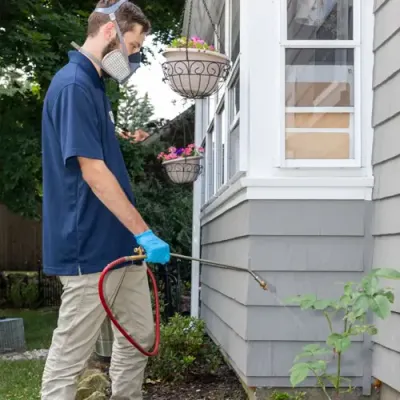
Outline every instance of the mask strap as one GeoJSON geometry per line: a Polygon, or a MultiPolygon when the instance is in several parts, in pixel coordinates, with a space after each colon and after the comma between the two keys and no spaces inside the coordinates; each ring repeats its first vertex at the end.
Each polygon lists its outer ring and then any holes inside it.
{"type": "Polygon", "coordinates": [[[123,52],[127,60],[128,58],[128,53],[123,36],[118,24],[114,13],[112,13],[111,15],[110,13],[110,18],[114,25],[118,36],[122,47],[123,48],[123,52]]]}
{"type": "Polygon", "coordinates": [[[101,69],[105,70],[108,74],[110,74],[105,67],[104,67],[99,59],[85,50],[74,42],[71,42],[71,44],[75,49],[83,54],[93,62],[98,65],[101,69]]]}
{"type": "Polygon", "coordinates": [[[106,8],[97,8],[93,11],[104,14],[109,15],[111,21],[113,22],[123,50],[125,57],[128,58],[128,54],[126,46],[123,37],[122,33],[120,29],[116,20],[115,12],[125,3],[129,0],[119,0],[118,2],[111,6],[106,8]]]}
{"type": "Polygon", "coordinates": [[[93,11],[96,12],[97,12],[109,15],[114,13],[118,10],[121,5],[128,1],[129,0],[119,0],[118,2],[111,6],[106,8],[97,8],[93,11]]]}

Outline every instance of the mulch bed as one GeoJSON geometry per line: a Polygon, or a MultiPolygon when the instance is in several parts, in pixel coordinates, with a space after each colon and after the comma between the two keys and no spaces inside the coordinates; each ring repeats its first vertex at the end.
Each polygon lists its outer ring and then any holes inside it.
{"type": "Polygon", "coordinates": [[[217,374],[211,376],[193,377],[183,383],[175,384],[156,383],[154,384],[146,384],[144,388],[144,400],[232,400],[243,400],[248,399],[244,391],[235,374],[227,366],[222,366],[217,374]]]}
{"type": "MultiPolygon", "coordinates": [[[[232,372],[228,366],[223,364],[216,375],[202,376],[193,376],[189,378],[184,382],[175,384],[171,383],[153,382],[147,378],[144,387],[144,400],[246,400],[247,397],[236,375],[232,372]]],[[[108,369],[108,364],[97,360],[92,360],[89,367],[98,368],[106,372],[108,369]]]]}

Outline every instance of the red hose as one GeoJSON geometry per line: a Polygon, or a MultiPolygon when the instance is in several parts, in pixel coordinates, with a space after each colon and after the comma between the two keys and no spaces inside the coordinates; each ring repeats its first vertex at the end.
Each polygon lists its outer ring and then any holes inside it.
{"type": "Polygon", "coordinates": [[[129,334],[119,323],[115,317],[108,304],[104,294],[104,282],[108,274],[119,265],[127,262],[131,259],[128,257],[123,257],[112,262],[105,267],[101,274],[98,285],[99,296],[102,305],[111,321],[119,331],[136,349],[144,355],[149,357],[157,355],[159,351],[160,337],[160,310],[158,294],[158,289],[156,279],[153,273],[149,267],[147,267],[147,273],[152,283],[155,306],[155,342],[152,351],[147,351],[133,338],[129,334]]]}

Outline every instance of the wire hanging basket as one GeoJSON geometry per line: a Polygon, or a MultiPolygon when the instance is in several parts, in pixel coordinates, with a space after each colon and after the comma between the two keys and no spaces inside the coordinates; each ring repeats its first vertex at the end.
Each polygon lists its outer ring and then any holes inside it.
{"type": "Polygon", "coordinates": [[[201,164],[202,156],[194,156],[190,157],[184,157],[172,160],[167,160],[162,163],[164,170],[172,182],[178,184],[192,183],[196,181],[201,173],[203,168],[201,164]]]}
{"type": "MultiPolygon", "coordinates": [[[[186,0],[183,16],[188,8],[188,18],[187,35],[179,39],[174,40],[171,46],[164,51],[163,55],[166,60],[162,65],[165,80],[173,91],[185,98],[190,99],[200,99],[208,97],[218,91],[220,87],[227,78],[231,68],[231,61],[227,56],[217,51],[213,45],[209,45],[202,39],[195,37],[190,38],[190,34],[192,18],[193,0],[186,0]]],[[[220,41],[217,30],[213,22],[205,0],[201,0],[208,16],[214,29],[216,38],[220,44],[220,41]]]]}
{"type": "Polygon", "coordinates": [[[193,49],[191,48],[186,49],[180,48],[167,48],[163,54],[167,61],[163,63],[162,67],[165,78],[172,90],[185,98],[192,99],[200,99],[208,97],[215,93],[226,79],[229,74],[230,68],[230,60],[224,55],[214,51],[193,49]]]}

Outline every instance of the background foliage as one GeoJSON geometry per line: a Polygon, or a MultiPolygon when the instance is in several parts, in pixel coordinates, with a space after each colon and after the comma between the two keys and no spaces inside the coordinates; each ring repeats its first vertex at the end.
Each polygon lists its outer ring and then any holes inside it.
{"type": "MultiPolygon", "coordinates": [[[[91,0],[11,0],[0,3],[0,202],[19,214],[40,220],[42,191],[41,172],[41,116],[44,97],[52,77],[67,61],[67,54],[71,47],[70,42],[83,43],[85,37],[86,21],[96,2],[91,0]]],[[[161,147],[160,143],[149,146],[134,145],[123,141],[122,148],[133,182],[139,208],[150,225],[168,240],[176,251],[190,251],[191,189],[173,186],[166,181],[155,161],[155,155],[161,147]]],[[[138,0],[134,2],[141,6],[151,21],[155,40],[164,43],[168,42],[178,31],[184,0],[138,0]]],[[[127,93],[121,93],[127,99],[124,116],[135,115],[129,122],[130,127],[139,127],[149,121],[153,112],[147,97],[139,100],[134,88],[130,88],[127,93]]],[[[116,112],[120,94],[116,84],[107,82],[107,91],[116,112]]]]}

